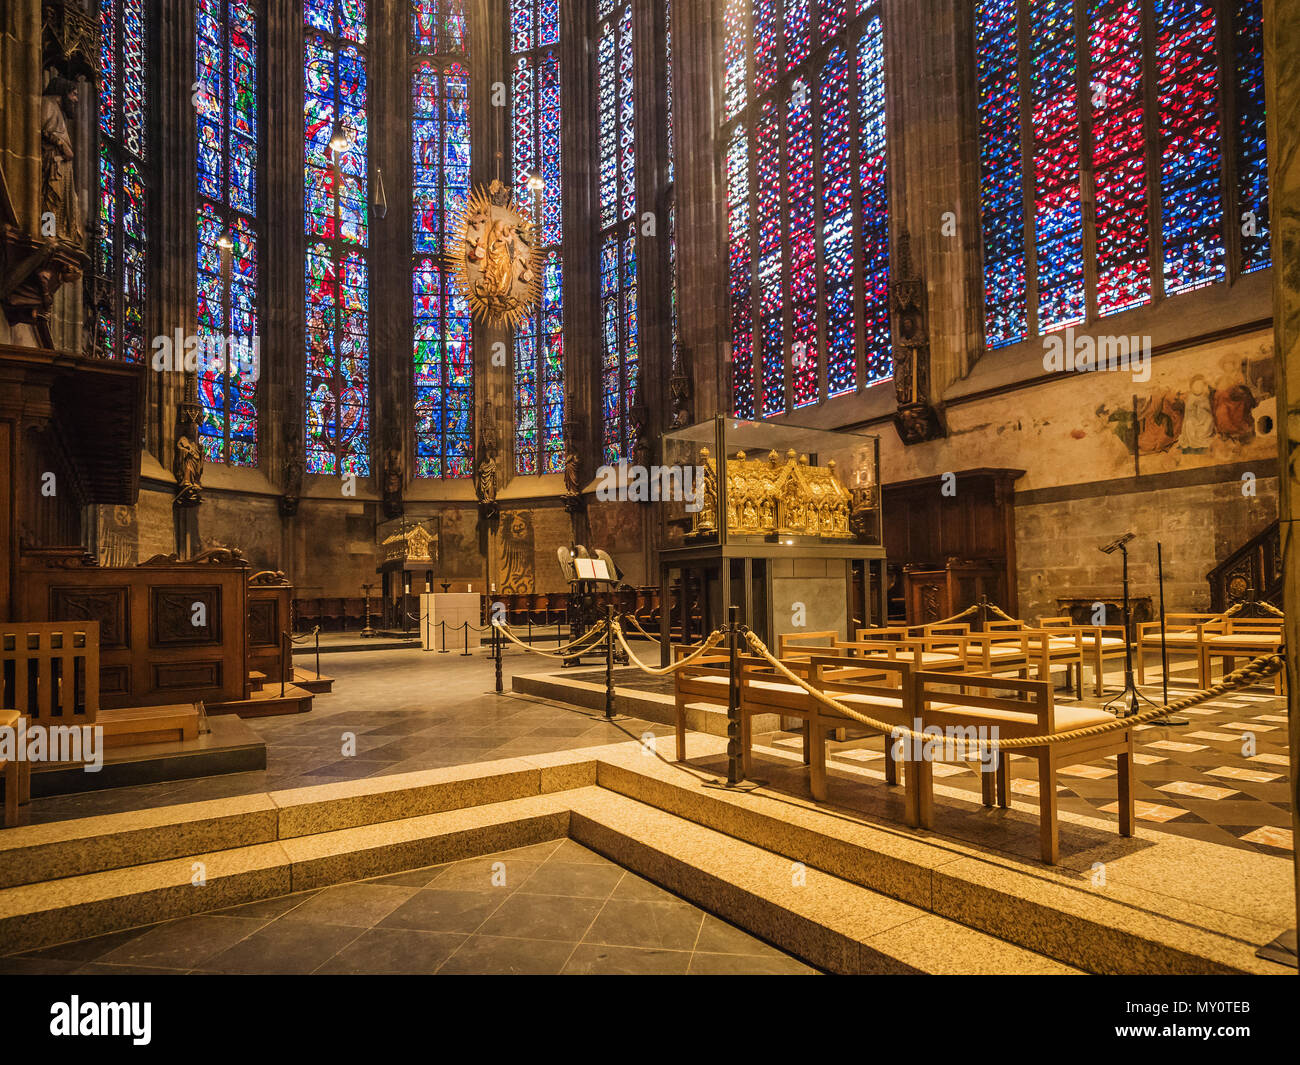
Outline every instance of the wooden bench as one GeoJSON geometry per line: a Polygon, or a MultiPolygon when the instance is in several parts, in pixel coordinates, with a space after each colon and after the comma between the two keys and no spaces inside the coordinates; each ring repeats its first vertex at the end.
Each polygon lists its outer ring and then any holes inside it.
{"type": "MultiPolygon", "coordinates": [[[[915,715],[924,730],[927,726],[996,729],[998,739],[1039,735],[1047,735],[1114,721],[1112,715],[1096,707],[1055,707],[1051,681],[998,678],[974,675],[919,671],[913,673],[915,715]],[[991,694],[995,690],[1016,690],[1021,697],[1007,698],[991,694]]],[[[1124,837],[1132,835],[1134,818],[1133,775],[1133,730],[1126,728],[1099,735],[1014,750],[1015,754],[1037,758],[1042,861],[1055,865],[1059,856],[1056,786],[1057,770],[1074,765],[1099,761],[1115,753],[1118,773],[1119,831],[1124,837]]],[[[1009,758],[1001,751],[992,772],[986,766],[981,779],[984,805],[993,806],[995,787],[998,806],[1009,806],[1009,758]]],[[[915,762],[921,774],[918,800],[921,827],[931,828],[933,815],[933,777],[931,761],[923,758],[915,762]]]]}

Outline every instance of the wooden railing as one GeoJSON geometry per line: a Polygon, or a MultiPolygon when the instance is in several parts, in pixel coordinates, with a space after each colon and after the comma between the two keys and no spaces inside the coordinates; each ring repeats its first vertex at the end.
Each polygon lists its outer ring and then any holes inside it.
{"type": "Polygon", "coordinates": [[[1282,570],[1279,521],[1275,520],[1222,561],[1206,575],[1210,588],[1211,610],[1218,614],[1237,602],[1244,601],[1252,588],[1260,599],[1281,607],[1282,585],[1282,570]]]}
{"type": "Polygon", "coordinates": [[[96,620],[60,623],[0,623],[0,709],[16,710],[28,716],[31,724],[93,725],[99,709],[99,624],[96,620]]]}

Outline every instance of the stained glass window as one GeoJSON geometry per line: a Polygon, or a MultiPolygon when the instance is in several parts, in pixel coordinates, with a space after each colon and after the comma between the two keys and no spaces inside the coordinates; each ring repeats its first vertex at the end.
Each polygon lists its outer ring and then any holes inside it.
{"type": "Polygon", "coordinates": [[[853,391],[892,376],[889,300],[889,219],[882,21],[877,3],[832,0],[727,0],[724,15],[724,130],[726,159],[728,286],[731,322],[731,382],[733,410],[741,417],[773,417],[853,391]]]}
{"type": "Polygon", "coordinates": [[[196,0],[196,24],[198,247],[197,278],[197,325],[203,356],[197,374],[198,397],[202,412],[199,427],[201,444],[208,460],[242,466],[258,465],[256,390],[262,367],[258,319],[258,162],[259,118],[258,83],[258,21],[254,0],[196,0]]]}
{"type": "Polygon", "coordinates": [[[1270,264],[1260,0],[977,0],[975,20],[980,147],[986,343],[993,347],[1131,309],[1270,264]],[[1025,248],[1025,211],[1033,218],[1031,247],[1025,248]]]}
{"type": "Polygon", "coordinates": [[[600,22],[597,50],[598,95],[597,120],[599,142],[600,280],[603,424],[603,461],[612,464],[629,456],[632,429],[629,414],[638,379],[637,263],[635,133],[633,85],[633,28],[631,0],[608,4],[600,22]]]}
{"type": "Polygon", "coordinates": [[[984,242],[985,335],[989,347],[1005,346],[1026,337],[1026,286],[1024,238],[1024,198],[1022,186],[1021,101],[1018,72],[1017,41],[1018,0],[977,0],[976,19],[977,95],[979,111],[980,203],[984,242]]]}
{"type": "Polygon", "coordinates": [[[753,418],[755,414],[754,395],[754,362],[752,300],[749,158],[747,133],[742,127],[732,131],[727,153],[728,262],[732,344],[731,365],[731,381],[734,411],[742,418],[753,418]]]}
{"type": "Polygon", "coordinates": [[[369,324],[369,177],[367,43],[365,0],[305,0],[304,70],[306,289],[306,465],[309,473],[369,475],[371,469],[369,393],[370,381],[369,324]]]}
{"type": "Polygon", "coordinates": [[[98,239],[96,268],[109,295],[97,304],[96,347],[101,356],[139,362],[145,358],[144,314],[147,235],[145,87],[145,41],[144,0],[99,0],[101,81],[99,90],[98,239]]]}
{"type": "Polygon", "coordinates": [[[541,310],[518,324],[514,339],[515,469],[520,474],[559,473],[563,468],[564,385],[562,224],[561,133],[562,126],[559,0],[511,0],[512,110],[512,173],[517,203],[539,229],[543,259],[541,310]],[[529,190],[529,180],[541,176],[541,191],[529,190]]]}
{"type": "Polygon", "coordinates": [[[1160,112],[1162,219],[1165,294],[1170,295],[1223,280],[1227,276],[1221,179],[1223,152],[1219,113],[1219,62],[1214,0],[1156,0],[1156,81],[1160,112]]]}
{"type": "MultiPolygon", "coordinates": [[[[889,300],[889,202],[888,198],[883,26],[879,16],[870,17],[858,42],[856,55],[859,134],[858,174],[862,206],[861,222],[863,267],[864,344],[861,379],[866,386],[892,377],[893,371],[889,300]]],[[[831,377],[831,395],[853,389],[852,369],[841,358],[839,370],[831,377]]],[[[832,304],[831,322],[836,321],[836,310],[832,304]]]]}
{"type": "Polygon", "coordinates": [[[1241,271],[1246,274],[1270,265],[1268,176],[1268,165],[1265,130],[1266,120],[1265,83],[1263,64],[1262,0],[1236,0],[1234,7],[1235,80],[1234,85],[1236,119],[1236,223],[1241,234],[1241,271]]]}
{"type": "Polygon", "coordinates": [[[467,301],[444,259],[470,185],[470,73],[464,61],[466,43],[464,0],[422,0],[413,4],[410,42],[412,190],[413,380],[415,435],[415,476],[431,478],[464,478],[472,475],[474,386],[471,323],[467,301]]]}

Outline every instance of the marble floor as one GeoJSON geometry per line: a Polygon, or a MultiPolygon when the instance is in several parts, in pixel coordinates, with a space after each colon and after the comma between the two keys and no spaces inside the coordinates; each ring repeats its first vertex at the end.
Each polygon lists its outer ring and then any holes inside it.
{"type": "Polygon", "coordinates": [[[789,975],[818,973],[813,968],[569,840],[558,840],[484,857],[295,894],[0,958],[0,974],[155,975],[213,974],[488,974],[789,975]]]}
{"type": "Polygon", "coordinates": [[[334,653],[322,659],[322,670],[335,678],[333,693],[317,697],[309,714],[250,719],[246,722],[267,744],[267,770],[36,799],[31,803],[31,824],[442,767],[619,742],[649,733],[670,735],[671,727],[626,718],[611,724],[601,714],[510,692],[510,676],[515,672],[534,672],[555,662],[512,647],[503,658],[504,695],[495,694],[493,663],[486,657],[403,649],[334,653]]]}

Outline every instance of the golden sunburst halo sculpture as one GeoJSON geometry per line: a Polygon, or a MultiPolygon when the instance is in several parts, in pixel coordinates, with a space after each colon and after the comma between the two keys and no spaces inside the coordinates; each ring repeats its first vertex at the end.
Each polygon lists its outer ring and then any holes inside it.
{"type": "Polygon", "coordinates": [[[486,324],[513,326],[537,307],[541,297],[540,258],[533,222],[515,208],[511,191],[497,179],[485,188],[480,185],[470,193],[462,210],[456,235],[446,257],[474,317],[486,324]]]}

